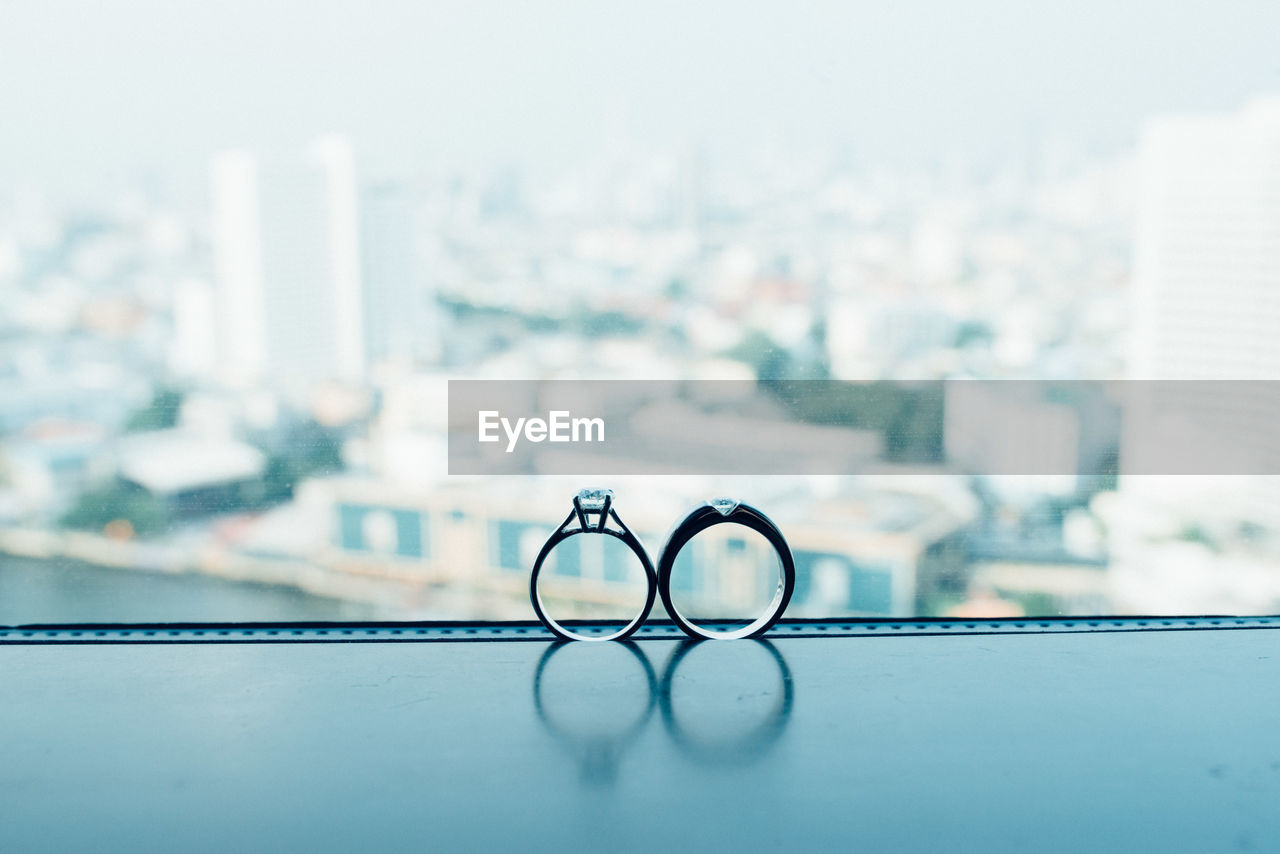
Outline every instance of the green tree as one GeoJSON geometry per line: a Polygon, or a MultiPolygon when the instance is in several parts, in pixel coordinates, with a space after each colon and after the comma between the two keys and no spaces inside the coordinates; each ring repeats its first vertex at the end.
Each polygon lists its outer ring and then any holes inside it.
{"type": "Polygon", "coordinates": [[[340,471],[343,467],[341,455],[341,437],[335,432],[313,422],[309,421],[295,427],[282,447],[268,456],[262,479],[261,501],[268,504],[286,501],[291,498],[298,482],[308,477],[340,471]]]}
{"type": "Polygon", "coordinates": [[[156,390],[150,403],[146,406],[132,413],[125,425],[125,432],[142,432],[172,428],[176,426],[184,398],[183,392],[173,388],[163,387],[156,390]]]}
{"type": "Polygon", "coordinates": [[[750,366],[760,382],[774,382],[784,380],[792,376],[793,360],[787,350],[778,346],[768,334],[760,330],[754,329],[747,332],[737,344],[724,353],[726,357],[750,366]]]}
{"type": "Polygon", "coordinates": [[[65,527],[84,530],[99,531],[109,523],[119,520],[126,521],[137,535],[144,536],[159,533],[167,529],[170,523],[170,515],[164,502],[142,488],[117,479],[84,492],[69,511],[63,516],[61,522],[65,527]]]}
{"type": "Polygon", "coordinates": [[[864,383],[828,382],[794,379],[767,381],[762,376],[761,381],[800,421],[881,432],[884,436],[886,457],[889,461],[905,463],[930,463],[943,460],[943,397],[941,384],[932,383],[915,386],[886,381],[864,383]]]}

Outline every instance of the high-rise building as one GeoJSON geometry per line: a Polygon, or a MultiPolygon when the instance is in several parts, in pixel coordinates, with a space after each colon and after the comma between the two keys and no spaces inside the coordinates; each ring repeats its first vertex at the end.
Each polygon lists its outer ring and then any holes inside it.
{"type": "Polygon", "coordinates": [[[168,356],[170,370],[179,377],[201,379],[213,378],[218,372],[218,343],[215,337],[219,327],[214,321],[217,309],[213,288],[207,282],[195,279],[188,279],[175,284],[172,296],[172,333],[168,356]]]}
{"type": "Polygon", "coordinates": [[[1143,133],[1140,152],[1141,176],[1134,277],[1133,377],[1156,379],[1280,379],[1280,238],[1280,97],[1255,101],[1236,114],[1160,118],[1149,122],[1143,133]]]}
{"type": "MultiPolygon", "coordinates": [[[[1143,380],[1280,380],[1280,158],[1280,97],[1254,101],[1235,114],[1170,117],[1153,120],[1145,127],[1141,141],[1139,199],[1135,251],[1131,377],[1143,380]]],[[[1145,386],[1132,388],[1130,405],[1138,408],[1127,416],[1121,464],[1141,456],[1143,449],[1181,429],[1184,447],[1229,451],[1250,462],[1239,468],[1258,472],[1276,470],[1269,438],[1279,413],[1264,386],[1210,381],[1162,388],[1143,397],[1145,386]],[[1213,424],[1231,424],[1229,440],[1213,424]]],[[[1124,490],[1171,508],[1196,525],[1255,523],[1280,530],[1280,477],[1169,479],[1125,476],[1124,490]]]]}
{"type": "Polygon", "coordinates": [[[290,385],[324,379],[361,380],[366,373],[364,307],[361,276],[358,206],[353,154],[348,140],[331,135],[311,142],[301,163],[277,164],[261,170],[251,155],[237,152],[216,157],[213,177],[214,231],[220,354],[223,379],[233,387],[265,383],[290,385]]]}
{"type": "Polygon", "coordinates": [[[417,212],[413,193],[405,186],[390,184],[372,187],[362,195],[361,224],[365,334],[365,352],[370,368],[386,362],[404,366],[429,358],[436,336],[434,329],[435,319],[430,302],[415,225],[417,212]]]}
{"type": "Polygon", "coordinates": [[[214,156],[211,172],[212,237],[216,285],[213,320],[219,379],[229,387],[256,386],[262,379],[266,364],[266,334],[263,289],[257,165],[254,156],[245,151],[227,151],[214,156]]]}

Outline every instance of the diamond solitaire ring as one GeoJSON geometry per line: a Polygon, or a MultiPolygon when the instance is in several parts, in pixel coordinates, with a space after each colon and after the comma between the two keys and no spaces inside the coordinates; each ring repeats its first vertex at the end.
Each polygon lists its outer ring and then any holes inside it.
{"type": "Polygon", "coordinates": [[[646,619],[654,603],[656,594],[656,574],[652,563],[643,546],[621,520],[613,508],[613,491],[605,489],[587,489],[579,492],[573,499],[573,510],[544,544],[535,561],[530,580],[530,598],[535,611],[543,624],[561,640],[599,641],[622,640],[633,634],[646,619]],[[609,634],[585,634],[572,631],[549,616],[539,590],[539,580],[545,561],[555,547],[570,537],[590,533],[609,535],[621,540],[637,557],[645,573],[647,589],[645,604],[639,614],[619,630],[609,634]]]}
{"type": "Polygon", "coordinates": [[[730,498],[715,498],[692,510],[674,529],[663,548],[658,563],[658,586],[664,606],[672,620],[691,637],[706,639],[739,639],[763,635],[780,619],[788,604],[795,588],[795,565],[791,551],[779,529],[765,514],[753,507],[730,498]],[[672,576],[678,553],[695,535],[718,524],[739,524],[756,531],[768,541],[777,554],[780,572],[777,588],[771,601],[762,615],[746,626],[728,631],[707,629],[695,624],[678,610],[671,595],[672,576]]]}

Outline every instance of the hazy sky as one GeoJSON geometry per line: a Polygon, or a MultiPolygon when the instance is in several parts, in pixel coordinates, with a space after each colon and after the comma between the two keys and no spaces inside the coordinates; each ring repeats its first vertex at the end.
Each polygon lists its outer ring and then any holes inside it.
{"type": "Polygon", "coordinates": [[[352,135],[365,173],[396,174],[432,165],[503,161],[553,168],[600,152],[611,128],[643,146],[703,144],[713,153],[762,144],[839,142],[861,158],[925,159],[953,149],[998,157],[1025,150],[1029,140],[1047,134],[1106,149],[1128,144],[1142,118],[1153,113],[1234,109],[1253,93],[1280,92],[1280,2],[1019,2],[907,0],[869,4],[849,2],[607,2],[600,0],[281,2],[277,0],[146,0],[82,2],[0,0],[0,194],[25,181],[72,195],[148,172],[183,182],[201,182],[210,152],[233,145],[277,152],[297,150],[314,133],[334,129],[352,135]]]}

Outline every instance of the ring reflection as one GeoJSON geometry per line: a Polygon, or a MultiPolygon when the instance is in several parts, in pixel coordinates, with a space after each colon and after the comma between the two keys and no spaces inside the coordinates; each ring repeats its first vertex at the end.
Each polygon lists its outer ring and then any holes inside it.
{"type": "Polygon", "coordinates": [[[788,723],[794,703],[794,687],[791,673],[782,654],[766,639],[731,643],[685,640],[676,647],[665,667],[659,689],[659,700],[663,721],[673,742],[687,758],[701,765],[724,767],[746,764],[760,758],[778,740],[788,723]]]}
{"type": "Polygon", "coordinates": [[[541,656],[535,670],[533,692],[536,713],[543,725],[578,763],[583,783],[592,786],[611,785],[616,778],[622,753],[640,734],[651,716],[657,701],[657,680],[652,665],[634,642],[624,641],[610,644],[580,644],[561,642],[551,644],[541,656]]]}

